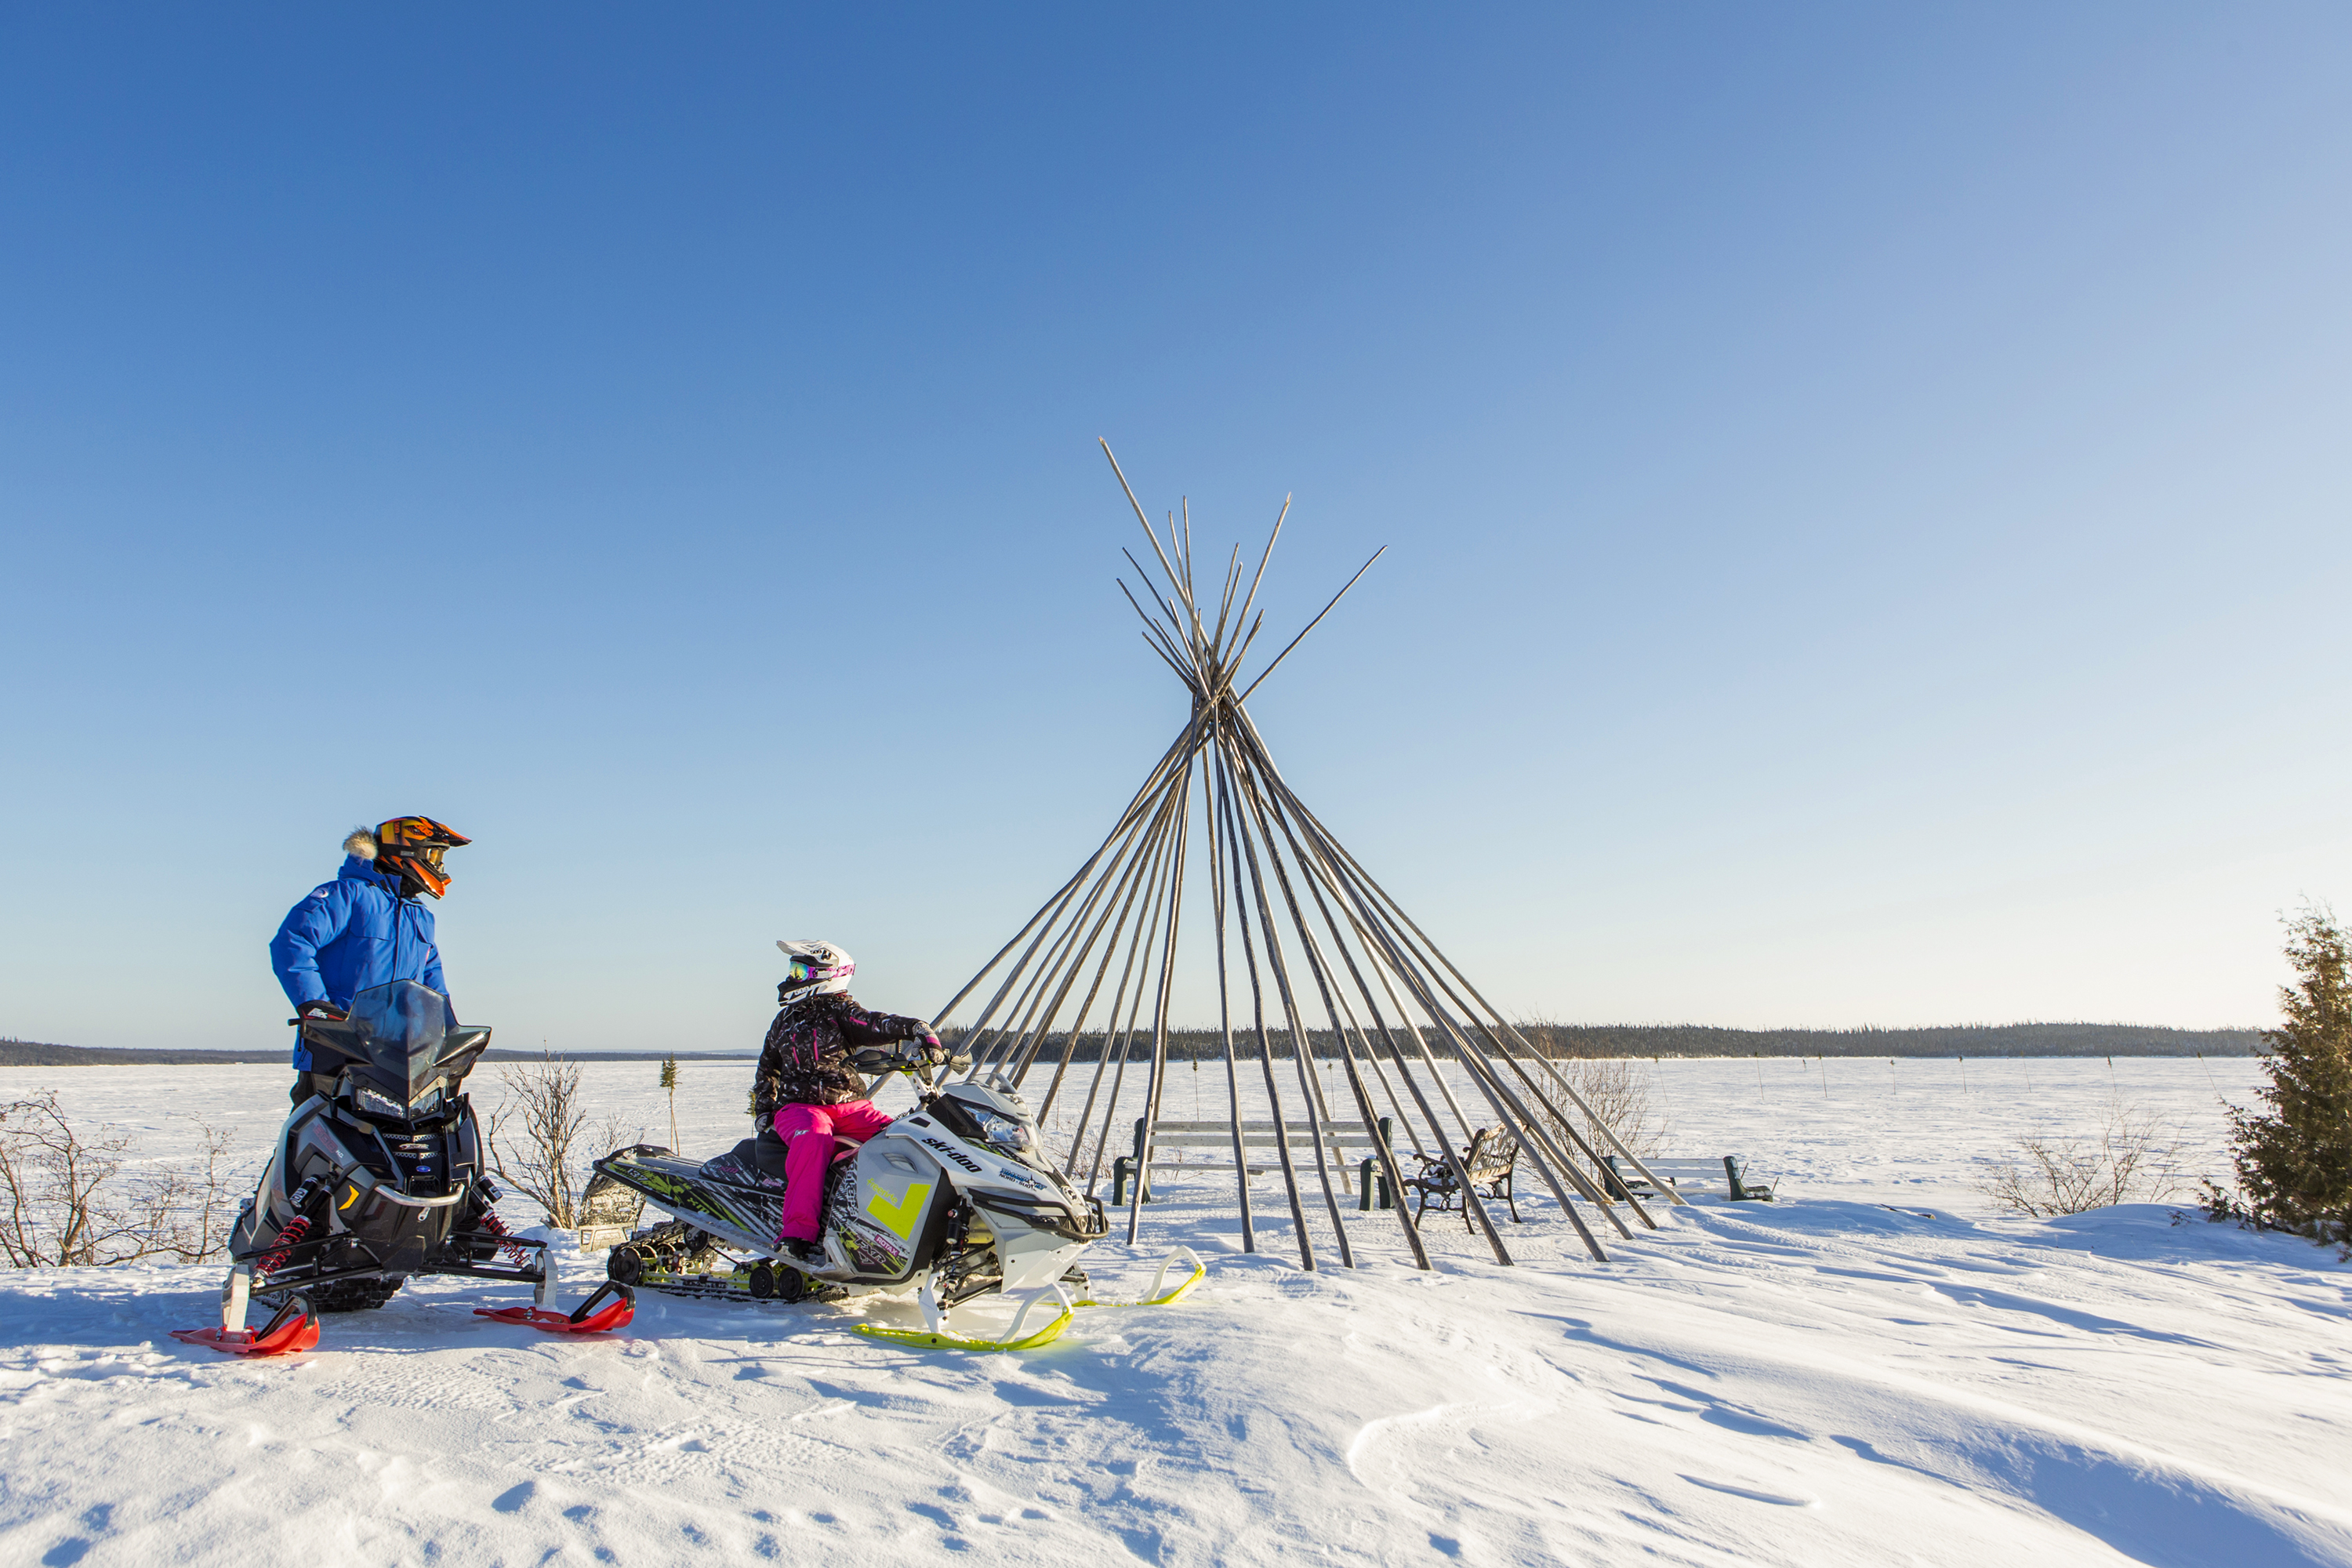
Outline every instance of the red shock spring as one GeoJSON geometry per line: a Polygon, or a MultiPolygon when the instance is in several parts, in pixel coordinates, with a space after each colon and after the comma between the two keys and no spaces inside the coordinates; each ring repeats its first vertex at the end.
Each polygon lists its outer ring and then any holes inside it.
{"type": "Polygon", "coordinates": [[[290,1252],[306,1236],[311,1223],[308,1217],[299,1215],[279,1232],[272,1250],[257,1261],[256,1272],[265,1276],[282,1267],[290,1252]]]}
{"type": "MultiPolygon", "coordinates": [[[[494,1209],[484,1208],[480,1217],[481,1228],[496,1236],[505,1237],[509,1234],[507,1226],[494,1209]]],[[[500,1250],[510,1258],[517,1266],[523,1266],[527,1260],[527,1249],[510,1242],[502,1244],[500,1250]]]]}

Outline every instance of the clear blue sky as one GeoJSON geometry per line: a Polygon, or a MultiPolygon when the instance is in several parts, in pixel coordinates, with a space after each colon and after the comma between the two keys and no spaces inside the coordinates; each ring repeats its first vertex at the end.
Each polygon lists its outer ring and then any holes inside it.
{"type": "Polygon", "coordinates": [[[1093,442],[1107,436],[1152,506],[1188,497],[1202,540],[1252,540],[1297,495],[1268,593],[1286,636],[1379,543],[1390,554],[1252,705],[1292,781],[1500,1002],[1568,1019],[1810,1026],[2080,1018],[2213,1026],[2270,1017],[2282,909],[2352,890],[2345,648],[2352,416],[2352,14],[2336,5],[1024,8],[14,6],[0,16],[0,548],[5,584],[0,1033],[92,1045],[283,1043],[265,941],[355,823],[423,811],[471,834],[441,926],[460,1013],[560,1047],[748,1047],[772,1011],[775,936],[829,935],[859,955],[865,1000],[929,1013],[1079,860],[1183,718],[1111,581],[1135,530],[1093,442]]]}

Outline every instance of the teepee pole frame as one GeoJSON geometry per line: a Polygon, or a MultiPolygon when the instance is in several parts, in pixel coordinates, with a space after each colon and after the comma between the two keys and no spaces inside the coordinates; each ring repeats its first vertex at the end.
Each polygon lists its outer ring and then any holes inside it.
{"type": "Polygon", "coordinates": [[[1205,599],[1199,594],[1189,500],[1155,526],[1106,443],[1103,449],[1150,549],[1124,552],[1139,581],[1119,583],[1148,646],[1187,690],[1187,721],[1092,853],[936,1016],[938,1027],[993,979],[994,988],[966,1030],[972,1075],[1016,1093],[1034,1069],[1049,1064],[1038,1118],[1078,1093],[1071,1068],[1094,1055],[1062,1166],[1094,1193],[1124,1118],[1135,1121],[1133,1191],[1125,1196],[1125,1241],[1140,1239],[1175,1039],[1190,881],[1206,878],[1207,910],[1195,899],[1190,917],[1212,950],[1242,1247],[1255,1252],[1270,1215],[1252,1204],[1244,1060],[1254,1050],[1300,1267],[1317,1268],[1318,1251],[1276,1061],[1277,1034],[1286,1040],[1321,1205],[1340,1262],[1362,1263],[1339,1198],[1349,1181],[1337,1129],[1353,1114],[1414,1265],[1435,1268],[1428,1235],[1406,1209],[1402,1157],[1381,1129],[1383,1103],[1423,1163],[1445,1170],[1472,1229],[1502,1265],[1515,1259],[1460,1151],[1479,1130],[1457,1087],[1466,1084],[1499,1134],[1509,1134],[1591,1257],[1608,1258],[1581,1211],[1591,1205],[1624,1240],[1634,1237],[1620,1210],[1654,1229],[1657,1221],[1611,1176],[1601,1145],[1680,1204],[1547,1056],[1485,997],[1287,785],[1244,705],[1385,553],[1379,549],[1270,660],[1241,679],[1266,615],[1256,605],[1291,505],[1286,497],[1253,567],[1234,545],[1205,599]],[[1304,987],[1310,980],[1333,1060],[1322,1062],[1304,987]]]}

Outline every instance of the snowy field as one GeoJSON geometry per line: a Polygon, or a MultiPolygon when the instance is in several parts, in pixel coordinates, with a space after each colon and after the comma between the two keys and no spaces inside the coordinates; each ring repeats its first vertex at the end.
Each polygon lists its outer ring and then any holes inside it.
{"type": "MultiPolygon", "coordinates": [[[[2259,1071],[2250,1060],[1968,1061],[1781,1059],[1643,1063],[1669,1155],[1742,1151],[1781,1181],[1782,1202],[1685,1207],[1593,1264],[1529,1177],[1504,1268],[1449,1215],[1428,1220],[1434,1274],[1410,1268],[1393,1215],[1345,1210],[1362,1268],[1338,1268],[1318,1213],[1318,1273],[1300,1272],[1277,1186],[1255,1183],[1261,1252],[1241,1254],[1230,1175],[1176,1173],[1144,1214],[1143,1246],[1090,1250],[1098,1297],[1136,1295],[1170,1243],[1200,1249],[1211,1276],[1173,1309],[1082,1313],[1059,1343],[1028,1355],[918,1353],[851,1335],[844,1309],[691,1304],[646,1294],[633,1329],[606,1342],[562,1341],[471,1316],[518,1293],[461,1281],[415,1281],[383,1311],[330,1318],[318,1352],[252,1365],[174,1342],[165,1331],[213,1320],[216,1265],[0,1275],[0,1563],[625,1563],[787,1559],[991,1562],[1947,1564],[2352,1564],[2352,1269],[2310,1246],[2137,1205],[2049,1223],[1995,1218],[1974,1184],[2020,1131],[2095,1130],[2112,1101],[2143,1105],[2179,1125],[2189,1177],[2223,1171],[2221,1096],[2247,1102],[2259,1071]]],[[[228,1130],[254,1160],[285,1109],[278,1069],[0,1068],[0,1096],[55,1087],[72,1113],[128,1127],[160,1157],[191,1146],[193,1116],[228,1130]]],[[[679,1144],[714,1150],[741,1136],[748,1063],[683,1063],[679,1144]]],[[[592,1110],[667,1144],[670,1116],[651,1062],[589,1067],[592,1110]]],[[[1215,1115],[1223,1068],[1207,1066],[1171,1080],[1163,1116],[1215,1115]]],[[[593,1287],[602,1258],[565,1255],[567,1300],[593,1287]]],[[[476,1078],[478,1101],[496,1100],[495,1068],[476,1078]]]]}

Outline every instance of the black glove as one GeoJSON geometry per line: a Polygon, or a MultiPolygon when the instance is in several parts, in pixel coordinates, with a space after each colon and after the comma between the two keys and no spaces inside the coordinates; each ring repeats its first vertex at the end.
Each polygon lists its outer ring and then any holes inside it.
{"type": "Polygon", "coordinates": [[[912,1058],[917,1058],[928,1064],[935,1066],[949,1062],[950,1053],[941,1044],[935,1033],[926,1030],[919,1037],[910,1037],[907,1045],[908,1054],[912,1058]]]}

